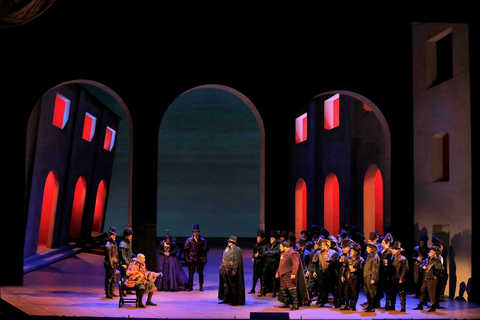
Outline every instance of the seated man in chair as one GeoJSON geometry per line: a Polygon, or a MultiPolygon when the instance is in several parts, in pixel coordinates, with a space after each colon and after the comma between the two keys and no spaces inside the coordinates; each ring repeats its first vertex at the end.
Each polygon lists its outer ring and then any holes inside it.
{"type": "Polygon", "coordinates": [[[154,292],[156,291],[155,280],[158,276],[163,275],[160,273],[155,273],[147,270],[145,263],[145,257],[143,254],[139,253],[128,266],[126,273],[129,282],[135,282],[135,289],[137,293],[137,297],[139,302],[138,306],[141,308],[145,308],[145,306],[142,299],[144,294],[148,292],[148,297],[146,305],[156,306],[156,304],[151,301],[154,292]]]}

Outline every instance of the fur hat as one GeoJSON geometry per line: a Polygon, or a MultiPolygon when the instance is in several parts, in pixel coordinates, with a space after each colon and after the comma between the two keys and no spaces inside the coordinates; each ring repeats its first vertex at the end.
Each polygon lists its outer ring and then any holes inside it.
{"type": "Polygon", "coordinates": [[[263,229],[259,229],[257,232],[257,237],[265,238],[265,231],[263,229]]]}

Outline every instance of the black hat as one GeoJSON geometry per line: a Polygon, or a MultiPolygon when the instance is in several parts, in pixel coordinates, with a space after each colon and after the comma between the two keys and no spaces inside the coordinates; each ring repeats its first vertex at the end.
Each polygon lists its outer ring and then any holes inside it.
{"type": "Polygon", "coordinates": [[[289,232],[288,237],[288,241],[292,242],[290,243],[295,243],[296,241],[296,237],[294,233],[293,232],[289,232]]]}
{"type": "Polygon", "coordinates": [[[419,241],[421,241],[425,243],[423,244],[427,244],[428,240],[429,240],[428,235],[424,234],[422,234],[419,241]]]}
{"type": "Polygon", "coordinates": [[[279,239],[279,232],[277,230],[273,229],[274,230],[271,230],[270,234],[270,238],[273,238],[271,237],[278,239],[279,239]]]}
{"type": "Polygon", "coordinates": [[[108,231],[108,236],[112,235],[116,235],[116,228],[113,226],[112,225],[108,231]]]}
{"type": "Polygon", "coordinates": [[[399,241],[395,241],[391,247],[390,248],[390,249],[405,250],[401,247],[401,243],[399,241]]]}
{"type": "Polygon", "coordinates": [[[361,248],[362,248],[360,244],[354,243],[350,246],[351,251],[352,250],[354,250],[358,252],[361,252],[361,248]]]}
{"type": "Polygon", "coordinates": [[[198,231],[200,231],[200,228],[198,224],[193,224],[192,226],[192,230],[193,232],[198,231]]]}
{"type": "Polygon", "coordinates": [[[336,236],[339,238],[346,239],[348,237],[348,233],[346,231],[342,231],[336,236]]]}
{"type": "Polygon", "coordinates": [[[166,229],[166,233],[164,237],[165,239],[169,238],[170,240],[172,238],[169,233],[170,230],[168,229],[166,229]]]}
{"type": "Polygon", "coordinates": [[[371,247],[372,249],[377,250],[378,249],[376,245],[372,243],[368,242],[366,244],[367,247],[371,247]]]}
{"type": "Polygon", "coordinates": [[[387,233],[384,238],[383,241],[385,241],[385,243],[387,243],[390,247],[390,245],[393,241],[393,236],[389,233],[387,233]]]}
{"type": "Polygon", "coordinates": [[[315,224],[314,224],[310,226],[309,230],[311,235],[316,234],[320,234],[320,230],[321,230],[319,226],[315,224]]]}
{"type": "Polygon", "coordinates": [[[328,238],[330,234],[328,230],[323,228],[321,228],[320,233],[320,235],[322,235],[326,238],[328,238]]]}
{"type": "Polygon", "coordinates": [[[347,247],[352,247],[354,243],[353,244],[352,240],[348,239],[346,239],[342,241],[341,246],[342,248],[347,247]]]}
{"type": "Polygon", "coordinates": [[[377,240],[378,236],[376,232],[375,231],[371,231],[373,232],[370,232],[368,240],[372,241],[373,242],[376,238],[377,240]]]}
{"type": "Polygon", "coordinates": [[[262,237],[260,238],[265,238],[265,231],[263,229],[259,229],[257,232],[257,236],[262,237]]]}
{"type": "Polygon", "coordinates": [[[435,234],[433,234],[432,237],[432,244],[439,245],[441,245],[441,243],[435,234]]]}
{"type": "Polygon", "coordinates": [[[132,228],[128,227],[123,230],[123,235],[126,236],[133,235],[133,231],[132,228]]]}
{"type": "Polygon", "coordinates": [[[307,239],[305,237],[301,237],[298,241],[297,244],[302,247],[306,245],[307,239]]]}
{"type": "Polygon", "coordinates": [[[235,244],[237,243],[237,237],[232,235],[231,235],[229,239],[226,239],[226,241],[231,242],[235,244]]]}

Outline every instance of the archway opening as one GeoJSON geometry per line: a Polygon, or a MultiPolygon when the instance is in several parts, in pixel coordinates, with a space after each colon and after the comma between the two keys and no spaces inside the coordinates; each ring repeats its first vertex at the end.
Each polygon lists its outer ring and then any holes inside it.
{"type": "Polygon", "coordinates": [[[86,181],[85,177],[81,176],[77,181],[75,189],[74,197],[71,216],[69,237],[74,238],[79,238],[80,236],[82,223],[84,212],[85,201],[86,191],[86,181]]]}
{"type": "Polygon", "coordinates": [[[95,205],[94,214],[93,224],[92,228],[92,232],[102,232],[105,210],[105,204],[107,196],[107,188],[105,180],[101,180],[99,184],[97,190],[95,205]]]}
{"type": "Polygon", "coordinates": [[[297,182],[295,192],[295,234],[298,238],[301,232],[301,231],[307,229],[307,189],[305,181],[301,177],[297,182]]]}
{"type": "Polygon", "coordinates": [[[383,178],[380,171],[376,165],[371,165],[367,170],[364,181],[364,234],[368,234],[373,231],[376,231],[383,235],[383,192],[383,178]]]}
{"type": "Polygon", "coordinates": [[[177,97],[167,109],[160,124],[158,144],[157,234],[164,234],[166,228],[176,236],[191,236],[191,224],[198,223],[204,232],[212,237],[223,237],[225,228],[238,237],[249,237],[265,227],[264,214],[264,129],[262,120],[257,110],[250,100],[239,92],[231,88],[219,85],[205,85],[188,90],[177,97]]]}
{"type": "Polygon", "coordinates": [[[55,222],[55,218],[57,206],[58,194],[59,188],[59,184],[58,177],[55,171],[50,171],[45,181],[43,197],[41,214],[39,230],[38,245],[39,249],[42,247],[51,248],[52,246],[53,233],[55,222]]]}
{"type": "Polygon", "coordinates": [[[339,185],[337,176],[333,173],[329,173],[326,179],[324,189],[324,228],[332,233],[339,231],[339,214],[340,206],[339,185]]]}

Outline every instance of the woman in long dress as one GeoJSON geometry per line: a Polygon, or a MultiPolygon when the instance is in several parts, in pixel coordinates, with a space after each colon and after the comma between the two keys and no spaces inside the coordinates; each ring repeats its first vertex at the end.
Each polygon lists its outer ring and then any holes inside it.
{"type": "Polygon", "coordinates": [[[159,248],[159,253],[156,264],[156,272],[161,272],[164,276],[156,278],[155,285],[159,291],[182,291],[187,288],[188,278],[177,256],[177,247],[174,238],[169,235],[169,231],[167,228],[167,233],[161,242],[159,248]]]}

